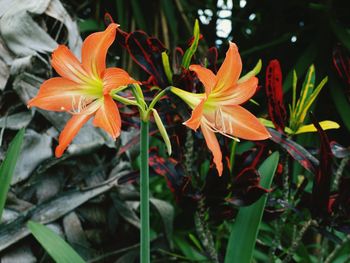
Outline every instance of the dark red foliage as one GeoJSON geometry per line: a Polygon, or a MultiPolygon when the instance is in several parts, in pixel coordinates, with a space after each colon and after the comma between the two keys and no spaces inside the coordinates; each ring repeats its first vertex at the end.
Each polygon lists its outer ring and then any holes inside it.
{"type": "Polygon", "coordinates": [[[347,84],[350,89],[350,57],[342,46],[338,45],[333,49],[333,64],[338,74],[347,84]]]}
{"type": "Polygon", "coordinates": [[[350,214],[350,177],[343,177],[340,182],[339,189],[338,187],[338,192],[332,195],[329,200],[328,206],[330,215],[332,216],[330,224],[338,230],[346,233],[350,235],[350,226],[349,222],[350,214]]]}
{"type": "Polygon", "coordinates": [[[188,195],[192,195],[189,186],[190,178],[186,176],[184,171],[181,165],[174,159],[169,157],[167,158],[160,157],[156,148],[151,148],[149,155],[149,163],[150,167],[157,175],[161,175],[166,179],[168,187],[174,194],[177,200],[177,201],[181,201],[182,198],[188,195]]]}
{"type": "Polygon", "coordinates": [[[320,163],[316,172],[313,184],[312,195],[312,211],[313,215],[317,217],[325,215],[329,213],[329,208],[328,204],[329,202],[331,182],[332,170],[332,157],[333,157],[328,137],[326,133],[322,129],[315,117],[311,113],[311,118],[313,123],[316,128],[320,138],[320,163]]]}
{"type": "MultiPolygon", "coordinates": [[[[187,42],[188,47],[190,47],[193,43],[195,38],[194,37],[193,35],[191,38],[190,36],[190,40],[189,38],[187,42]]],[[[199,34],[199,41],[203,39],[203,35],[201,34],[199,34]]]]}
{"type": "Polygon", "coordinates": [[[245,168],[234,178],[233,182],[231,195],[226,201],[237,206],[247,206],[257,201],[261,196],[269,191],[259,185],[260,181],[260,176],[256,169],[252,168],[245,168]]]}
{"type": "Polygon", "coordinates": [[[268,109],[269,115],[274,125],[277,130],[283,133],[285,126],[285,122],[287,118],[287,113],[283,101],[282,75],[280,64],[278,60],[271,60],[267,68],[266,73],[266,85],[265,85],[268,103],[268,109]]]}
{"type": "Polygon", "coordinates": [[[218,49],[216,47],[212,47],[208,49],[207,54],[208,68],[215,73],[217,73],[217,67],[218,53],[218,49]]]}
{"type": "Polygon", "coordinates": [[[134,61],[146,72],[151,76],[154,83],[151,84],[157,85],[163,88],[167,87],[169,84],[165,74],[162,59],[162,52],[166,51],[166,48],[164,46],[157,38],[148,36],[145,32],[141,31],[136,31],[129,33],[127,33],[119,29],[118,30],[116,40],[122,47],[126,48],[128,52],[134,61]]]}
{"type": "Polygon", "coordinates": [[[268,129],[272,137],[270,139],[281,146],[283,148],[292,156],[292,158],[299,162],[304,168],[314,174],[316,174],[318,165],[319,165],[319,161],[310,153],[303,147],[290,139],[285,135],[273,129],[269,128],[268,129]]]}
{"type": "Polygon", "coordinates": [[[179,47],[176,47],[174,52],[175,66],[176,70],[179,72],[181,72],[181,65],[184,53],[183,49],[179,47]]]}

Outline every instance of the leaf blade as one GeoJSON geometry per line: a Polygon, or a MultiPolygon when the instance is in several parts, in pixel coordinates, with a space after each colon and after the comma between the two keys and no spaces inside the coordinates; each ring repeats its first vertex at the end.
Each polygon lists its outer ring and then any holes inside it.
{"type": "Polygon", "coordinates": [[[2,214],[5,204],[8,191],[10,187],[11,181],[20,152],[24,136],[24,129],[21,129],[17,134],[10,144],[10,145],[5,158],[3,162],[0,167],[0,219],[1,221],[2,214]]]}
{"type": "Polygon", "coordinates": [[[58,263],[69,263],[73,262],[78,263],[86,263],[75,250],[69,246],[64,240],[51,230],[47,227],[41,224],[37,223],[33,221],[28,221],[27,226],[32,234],[54,260],[58,263]]]}
{"type": "MultiPolygon", "coordinates": [[[[267,198],[267,196],[263,196],[260,200],[250,206],[241,208],[238,214],[235,222],[233,226],[225,257],[225,263],[250,263],[252,257],[255,243],[267,198]]],[[[279,159],[279,153],[275,152],[260,166],[259,171],[262,177],[261,182],[261,187],[269,188],[276,170],[279,159]]]]}

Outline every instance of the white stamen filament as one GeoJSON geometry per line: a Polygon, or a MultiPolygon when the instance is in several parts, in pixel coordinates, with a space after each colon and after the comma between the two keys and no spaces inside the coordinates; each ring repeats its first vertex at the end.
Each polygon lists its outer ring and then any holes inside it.
{"type": "Polygon", "coordinates": [[[238,138],[231,135],[233,133],[233,129],[232,125],[229,125],[227,128],[224,119],[224,115],[222,109],[219,107],[215,112],[215,119],[214,124],[206,119],[205,117],[202,117],[202,121],[204,125],[210,129],[208,130],[210,130],[215,133],[219,133],[227,137],[239,142],[240,141],[238,138]]]}

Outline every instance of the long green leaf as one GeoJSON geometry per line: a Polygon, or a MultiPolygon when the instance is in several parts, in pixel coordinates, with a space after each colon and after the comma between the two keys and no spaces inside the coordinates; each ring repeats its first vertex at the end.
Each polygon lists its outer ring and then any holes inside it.
{"type": "Polygon", "coordinates": [[[41,224],[37,223],[33,221],[29,221],[27,226],[33,235],[43,247],[52,258],[58,263],[83,263],[85,262],[74,249],[69,246],[64,240],[51,230],[47,227],[41,224]]]}
{"type": "MultiPolygon", "coordinates": [[[[232,229],[225,257],[225,263],[250,263],[252,258],[257,236],[263,213],[267,198],[266,195],[262,197],[255,203],[247,207],[240,208],[235,222],[232,229]]],[[[261,187],[270,188],[279,160],[279,153],[276,152],[269,156],[259,168],[259,172],[261,176],[261,187]]]]}
{"type": "Polygon", "coordinates": [[[146,22],[144,18],[145,17],[141,10],[142,10],[140,5],[141,3],[141,1],[133,0],[131,0],[131,4],[133,13],[133,17],[135,18],[136,24],[138,28],[138,29],[142,29],[147,31],[147,26],[146,22]]]}
{"type": "Polygon", "coordinates": [[[182,64],[182,66],[186,69],[188,69],[190,65],[191,61],[192,58],[197,49],[199,40],[200,31],[199,27],[199,23],[197,19],[196,18],[194,27],[193,32],[194,39],[192,44],[191,45],[186,51],[183,57],[182,64]]]}
{"type": "Polygon", "coordinates": [[[163,0],[161,0],[161,6],[164,11],[166,18],[172,33],[173,39],[173,40],[176,44],[177,40],[178,32],[178,27],[177,22],[178,24],[178,19],[176,18],[175,9],[176,11],[173,1],[163,0]]]}
{"type": "Polygon", "coordinates": [[[20,151],[23,140],[24,134],[24,129],[21,129],[17,134],[10,144],[5,158],[0,168],[0,222],[1,220],[3,211],[7,195],[10,185],[15,168],[16,164],[20,151]]]}

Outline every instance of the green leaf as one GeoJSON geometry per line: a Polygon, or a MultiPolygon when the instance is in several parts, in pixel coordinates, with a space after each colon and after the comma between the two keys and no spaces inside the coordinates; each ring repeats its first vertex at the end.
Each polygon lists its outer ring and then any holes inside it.
{"type": "MultiPolygon", "coordinates": [[[[254,249],[258,232],[262,217],[267,198],[266,195],[262,197],[255,203],[247,207],[240,208],[236,220],[233,225],[225,257],[225,263],[250,263],[252,259],[254,249]]],[[[270,188],[279,160],[279,152],[275,152],[265,160],[258,170],[261,176],[261,186],[265,188],[270,188]]]]}
{"type": "Polygon", "coordinates": [[[173,1],[163,0],[161,0],[161,6],[164,11],[165,16],[169,25],[175,43],[178,41],[176,41],[178,34],[178,24],[177,26],[178,19],[176,18],[175,9],[176,11],[173,1]]]}
{"type": "Polygon", "coordinates": [[[174,208],[170,203],[163,200],[158,199],[154,198],[150,198],[151,203],[156,209],[160,215],[162,219],[164,226],[165,233],[169,243],[170,245],[172,242],[173,229],[174,213],[174,208]]]}
{"type": "Polygon", "coordinates": [[[96,20],[92,19],[88,19],[80,21],[78,23],[79,30],[81,33],[86,32],[96,31],[100,31],[104,29],[104,25],[102,23],[98,23],[96,20]]]}
{"type": "Polygon", "coordinates": [[[303,111],[304,107],[306,104],[314,89],[315,79],[315,69],[314,65],[311,65],[308,70],[307,74],[303,83],[302,88],[300,93],[300,97],[297,103],[296,110],[296,115],[300,115],[300,112],[303,111]]]}
{"type": "Polygon", "coordinates": [[[172,152],[172,148],[170,140],[166,130],[160,117],[157,111],[153,108],[151,109],[153,113],[154,119],[159,130],[163,139],[165,144],[166,144],[168,155],[170,156],[172,152]]]}
{"type": "Polygon", "coordinates": [[[182,64],[182,66],[186,69],[188,69],[190,65],[191,61],[192,58],[197,49],[199,40],[199,36],[200,32],[199,27],[199,23],[197,19],[196,18],[193,33],[194,39],[192,44],[186,51],[183,57],[182,64]]]}
{"type": "Polygon", "coordinates": [[[77,252],[60,237],[55,233],[47,227],[41,224],[37,223],[33,221],[30,221],[26,224],[30,231],[47,252],[57,263],[83,263],[85,262],[80,256],[77,252]]]}
{"type": "Polygon", "coordinates": [[[116,0],[117,17],[118,25],[119,23],[121,27],[125,29],[127,27],[126,14],[125,9],[125,5],[124,1],[118,0],[116,0]]]}
{"type": "Polygon", "coordinates": [[[242,83],[246,81],[252,77],[258,75],[261,70],[262,66],[262,62],[261,59],[259,59],[256,65],[253,69],[238,80],[237,83],[242,83]]]}
{"type": "Polygon", "coordinates": [[[139,30],[140,29],[147,30],[147,25],[144,18],[145,17],[141,10],[140,3],[141,5],[141,1],[133,0],[131,0],[131,4],[133,13],[133,17],[135,18],[136,24],[139,30]]]}
{"type": "Polygon", "coordinates": [[[25,130],[21,129],[17,134],[10,144],[5,158],[0,167],[0,220],[1,222],[2,214],[6,201],[8,190],[9,190],[13,174],[15,169],[16,163],[20,153],[21,147],[23,140],[25,130]]]}
{"type": "Polygon", "coordinates": [[[169,58],[166,52],[164,52],[166,51],[162,52],[162,60],[163,66],[167,79],[170,82],[168,83],[172,83],[173,74],[172,73],[169,61],[169,58]]]}
{"type": "MultiPolygon", "coordinates": [[[[324,121],[319,122],[320,127],[321,125],[322,130],[336,129],[340,128],[340,125],[337,123],[333,121],[326,120],[324,121]]],[[[317,132],[317,131],[316,127],[312,124],[307,124],[309,125],[304,125],[299,128],[295,133],[296,134],[306,133],[313,132],[317,132]]]]}

